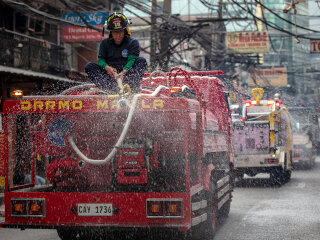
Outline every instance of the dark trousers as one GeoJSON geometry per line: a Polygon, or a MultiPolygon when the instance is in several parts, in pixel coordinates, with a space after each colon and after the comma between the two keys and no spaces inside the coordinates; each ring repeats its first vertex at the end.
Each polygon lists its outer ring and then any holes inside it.
{"type": "MultiPolygon", "coordinates": [[[[89,79],[99,88],[103,90],[119,90],[115,78],[111,77],[105,70],[95,63],[90,62],[85,65],[85,71],[88,75],[89,79]]],[[[147,65],[145,57],[138,57],[135,61],[132,67],[125,75],[123,80],[123,84],[127,83],[133,91],[137,91],[140,87],[141,81],[145,70],[147,65]]],[[[118,73],[122,71],[122,67],[109,65],[117,69],[118,73]]]]}

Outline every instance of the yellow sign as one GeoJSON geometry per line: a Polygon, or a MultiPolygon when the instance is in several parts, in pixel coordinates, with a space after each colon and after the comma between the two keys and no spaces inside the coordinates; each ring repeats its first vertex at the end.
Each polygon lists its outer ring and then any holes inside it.
{"type": "Polygon", "coordinates": [[[255,71],[251,73],[250,74],[249,82],[249,86],[273,87],[286,87],[287,85],[287,68],[283,67],[279,67],[277,68],[265,68],[255,69],[255,71]]]}
{"type": "Polygon", "coordinates": [[[262,31],[260,32],[235,32],[227,33],[226,38],[226,40],[227,48],[231,51],[229,52],[233,51],[241,53],[260,53],[269,52],[269,45],[268,32],[266,31],[262,31]]]}
{"type": "MultiPolygon", "coordinates": [[[[159,99],[155,99],[150,101],[150,103],[147,103],[146,100],[142,99],[140,104],[139,107],[143,109],[160,109],[164,108],[164,104],[163,100],[159,99]]],[[[114,109],[117,107],[117,103],[115,100],[111,101],[105,100],[98,100],[97,103],[97,109],[103,109],[107,110],[110,109],[114,109]]]]}
{"type": "Polygon", "coordinates": [[[82,101],[57,101],[59,102],[51,101],[32,101],[34,102],[28,101],[21,101],[21,110],[32,110],[30,109],[37,110],[53,110],[58,109],[60,110],[65,109],[69,110],[70,109],[82,109],[82,101]]]}
{"type": "Polygon", "coordinates": [[[262,98],[264,91],[262,88],[255,88],[253,89],[252,90],[252,94],[254,98],[255,99],[257,104],[260,104],[260,99],[262,98]]]}
{"type": "Polygon", "coordinates": [[[5,177],[0,177],[0,187],[4,187],[5,185],[5,177]]]}

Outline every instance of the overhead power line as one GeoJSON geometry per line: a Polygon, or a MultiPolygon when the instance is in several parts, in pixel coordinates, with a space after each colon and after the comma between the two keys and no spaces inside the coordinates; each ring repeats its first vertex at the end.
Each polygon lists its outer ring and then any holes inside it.
{"type": "Polygon", "coordinates": [[[286,33],[294,37],[298,37],[300,38],[307,39],[311,40],[313,38],[307,37],[306,37],[303,35],[297,35],[280,27],[276,25],[271,24],[263,19],[258,17],[254,14],[252,12],[249,8],[247,9],[246,9],[239,4],[239,3],[234,0],[230,0],[243,10],[245,11],[248,10],[248,13],[256,19],[271,27],[272,28],[284,33],[286,33]]]}
{"type": "Polygon", "coordinates": [[[47,18],[58,22],[65,23],[75,26],[83,27],[87,27],[98,31],[103,31],[100,29],[96,28],[89,24],[88,25],[84,24],[77,23],[66,20],[60,17],[57,17],[53,15],[38,10],[25,3],[18,2],[11,0],[1,0],[11,6],[16,6],[19,11],[24,12],[29,11],[33,13],[34,14],[42,16],[47,18]]]}
{"type": "Polygon", "coordinates": [[[275,12],[274,11],[263,4],[262,5],[261,1],[255,0],[256,3],[261,5],[264,8],[268,10],[268,11],[276,16],[282,20],[290,24],[302,29],[310,31],[317,33],[320,33],[320,31],[315,30],[308,28],[305,27],[294,23],[284,18],[275,12]]]}

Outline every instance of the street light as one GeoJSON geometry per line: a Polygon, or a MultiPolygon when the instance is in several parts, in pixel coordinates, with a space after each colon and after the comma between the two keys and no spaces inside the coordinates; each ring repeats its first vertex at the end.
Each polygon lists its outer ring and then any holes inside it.
{"type": "Polygon", "coordinates": [[[292,0],[290,4],[290,2],[285,2],[282,9],[283,13],[288,13],[292,8],[293,10],[294,18],[296,30],[296,34],[295,41],[298,45],[300,42],[299,38],[298,40],[297,32],[296,19],[296,15],[297,11],[296,9],[294,0],[292,0]]]}
{"type": "Polygon", "coordinates": [[[292,6],[292,3],[286,2],[285,2],[283,6],[283,10],[282,8],[283,13],[287,13],[291,10],[292,6]]]}
{"type": "Polygon", "coordinates": [[[290,2],[285,2],[283,6],[283,10],[282,8],[283,13],[287,13],[292,9],[293,9],[293,13],[296,14],[297,12],[295,5],[295,4],[294,0],[292,0],[290,4],[290,2]]]}

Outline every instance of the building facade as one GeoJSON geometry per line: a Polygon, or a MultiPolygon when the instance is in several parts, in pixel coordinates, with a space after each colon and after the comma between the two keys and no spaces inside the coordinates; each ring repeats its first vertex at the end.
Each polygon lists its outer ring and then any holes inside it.
{"type": "MultiPolygon", "coordinates": [[[[1,98],[10,98],[10,92],[14,89],[22,89],[26,95],[37,94],[52,94],[61,92],[64,89],[87,80],[82,74],[84,71],[84,65],[90,61],[97,61],[98,42],[102,39],[101,33],[99,32],[100,39],[66,42],[63,37],[64,34],[63,29],[66,24],[83,29],[84,24],[78,24],[77,22],[69,21],[63,18],[63,14],[75,11],[73,7],[65,5],[60,1],[52,1],[48,0],[40,1],[14,1],[0,0],[0,83],[0,92],[1,98]]],[[[88,0],[77,2],[77,9],[82,12],[106,12],[105,18],[107,17],[109,13],[117,4],[111,2],[106,0],[100,0],[94,1],[88,0]]],[[[106,19],[101,19],[103,23],[106,19]]],[[[99,30],[103,30],[101,26],[99,30]]]]}

